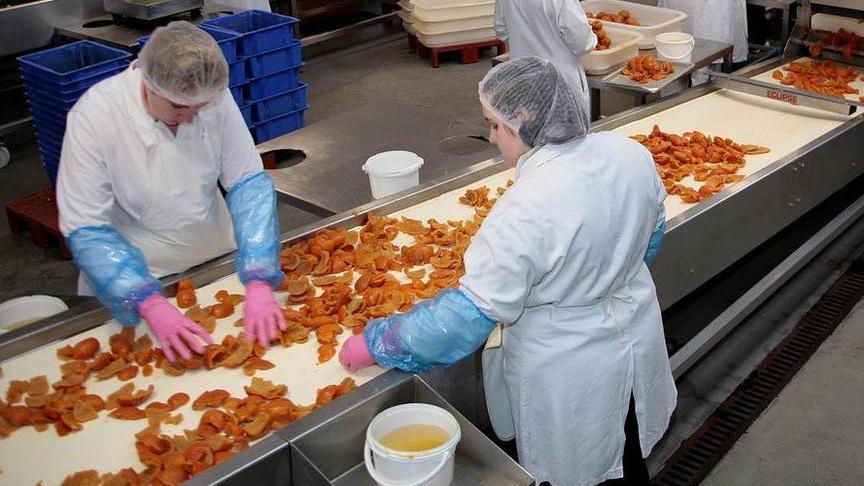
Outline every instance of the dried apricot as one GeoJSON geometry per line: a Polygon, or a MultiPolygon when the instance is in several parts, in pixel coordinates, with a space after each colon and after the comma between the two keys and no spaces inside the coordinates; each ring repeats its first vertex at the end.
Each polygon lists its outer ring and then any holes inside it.
{"type": "Polygon", "coordinates": [[[100,344],[96,338],[91,337],[83,340],[76,344],[73,349],[72,356],[74,359],[83,360],[87,360],[93,358],[99,350],[100,344]]]}
{"type": "Polygon", "coordinates": [[[31,408],[20,405],[12,405],[0,410],[0,416],[1,416],[12,425],[17,427],[22,426],[27,424],[32,414],[31,408]]]}
{"type": "Polygon", "coordinates": [[[135,406],[123,406],[125,407],[120,407],[111,411],[110,416],[122,420],[140,420],[146,418],[146,413],[142,410],[135,406]]]}
{"type": "Polygon", "coordinates": [[[182,278],[184,279],[179,280],[177,284],[178,291],[185,290],[193,290],[195,289],[195,285],[194,283],[191,279],[187,278],[182,278]]]}
{"type": "Polygon", "coordinates": [[[176,295],[177,306],[182,309],[185,309],[193,306],[197,304],[197,297],[194,290],[180,290],[176,295]]]}
{"type": "Polygon", "coordinates": [[[232,315],[235,310],[233,305],[229,303],[225,302],[220,302],[222,303],[215,304],[209,308],[212,316],[218,319],[226,318],[232,315]]]}
{"type": "Polygon", "coordinates": [[[181,393],[176,393],[172,395],[168,398],[168,403],[173,411],[180,407],[188,403],[190,399],[189,395],[185,393],[179,392],[181,393]]]}
{"type": "Polygon", "coordinates": [[[225,390],[219,389],[214,390],[205,391],[194,401],[192,406],[193,410],[199,411],[209,407],[218,407],[224,400],[230,396],[230,393],[225,390]]]}
{"type": "Polygon", "coordinates": [[[127,381],[135,378],[138,374],[139,370],[138,366],[134,365],[130,365],[119,371],[117,375],[118,380],[123,381],[127,381]]]}

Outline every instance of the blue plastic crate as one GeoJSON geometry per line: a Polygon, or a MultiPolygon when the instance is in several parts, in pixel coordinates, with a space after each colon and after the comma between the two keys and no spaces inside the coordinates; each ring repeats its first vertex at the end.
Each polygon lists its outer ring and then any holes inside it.
{"type": "Polygon", "coordinates": [[[248,85],[248,83],[244,83],[239,85],[235,86],[229,88],[231,94],[238,106],[244,106],[248,104],[246,101],[246,88],[248,85]]]}
{"type": "MultiPolygon", "coordinates": [[[[196,25],[215,39],[217,44],[222,51],[226,61],[229,65],[242,60],[238,53],[238,43],[240,36],[236,33],[202,24],[196,25]]],[[[138,38],[138,52],[142,49],[150,37],[149,35],[138,38]]]]}
{"type": "Polygon", "coordinates": [[[274,73],[302,63],[302,46],[300,41],[296,41],[286,47],[282,47],[248,57],[245,59],[247,76],[250,78],[254,78],[274,73]]]}
{"type": "Polygon", "coordinates": [[[58,82],[40,78],[28,71],[22,71],[21,76],[25,84],[35,86],[47,92],[54,92],[66,94],[77,93],[79,96],[91,86],[105,79],[113,76],[121,72],[127,68],[129,63],[125,62],[116,68],[94,74],[88,77],[71,81],[58,82]]]}
{"type": "Polygon", "coordinates": [[[229,64],[229,86],[234,86],[245,83],[247,80],[245,65],[243,61],[231,64],[229,64]]]}
{"type": "Polygon", "coordinates": [[[249,127],[253,126],[252,119],[252,105],[245,105],[243,106],[238,106],[243,117],[245,122],[246,126],[249,127]]]}
{"type": "Polygon", "coordinates": [[[97,74],[111,71],[128,64],[132,54],[121,50],[112,48],[90,41],[85,40],[19,57],[18,61],[22,71],[36,78],[54,82],[70,82],[90,77],[97,74]]]}
{"type": "Polygon", "coordinates": [[[226,61],[229,65],[237,62],[241,60],[239,56],[238,47],[240,36],[236,33],[202,24],[197,26],[209,34],[214,38],[222,51],[226,61]]]}
{"type": "Polygon", "coordinates": [[[34,113],[33,124],[37,131],[44,135],[49,137],[59,144],[62,140],[65,133],[65,123],[59,123],[55,120],[37,116],[34,113]]]}
{"type": "Polygon", "coordinates": [[[308,107],[303,108],[262,122],[253,127],[254,138],[256,143],[262,143],[276,137],[296,130],[304,126],[304,115],[305,111],[308,107]]]}
{"type": "Polygon", "coordinates": [[[252,111],[252,118],[255,123],[259,123],[266,120],[300,109],[307,107],[307,85],[301,82],[300,87],[292,89],[286,92],[260,100],[251,105],[252,111]]]}
{"type": "Polygon", "coordinates": [[[294,24],[298,22],[296,18],[258,10],[249,10],[235,14],[215,19],[204,21],[203,25],[214,27],[241,35],[238,45],[240,54],[246,56],[258,54],[281,47],[286,46],[294,40],[294,24]]]}
{"type": "Polygon", "coordinates": [[[35,103],[45,107],[50,107],[52,110],[65,113],[72,109],[72,108],[79,98],[63,99],[59,99],[40,90],[28,86],[25,90],[25,94],[28,101],[31,105],[35,103]]]}
{"type": "Polygon", "coordinates": [[[283,71],[257,78],[249,80],[245,94],[246,101],[255,102],[271,96],[279,94],[299,86],[299,72],[303,65],[302,64],[283,71]]]}

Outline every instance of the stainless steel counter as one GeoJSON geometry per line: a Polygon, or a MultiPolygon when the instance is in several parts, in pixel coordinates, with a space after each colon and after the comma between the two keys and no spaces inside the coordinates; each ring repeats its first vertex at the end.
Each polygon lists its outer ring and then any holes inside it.
{"type": "MultiPolygon", "coordinates": [[[[78,18],[58,20],[56,24],[56,33],[60,36],[76,40],[88,39],[122,49],[133,51],[137,49],[138,39],[151,33],[154,27],[161,24],[155,23],[149,26],[143,23],[129,24],[119,24],[114,22],[112,16],[103,12],[102,15],[93,16],[82,19],[78,18]]],[[[190,17],[189,20],[196,21],[217,17],[225,13],[233,13],[237,8],[211,4],[207,4],[200,8],[201,17],[195,18],[190,17]]],[[[181,16],[172,17],[172,19],[183,18],[181,16]]]]}
{"type": "Polygon", "coordinates": [[[323,216],[337,214],[373,201],[368,178],[361,168],[368,157],[387,150],[408,150],[416,153],[425,160],[420,172],[420,184],[447,176],[474,163],[494,157],[499,153],[494,146],[482,143],[483,150],[463,155],[440,151],[440,141],[452,137],[466,135],[483,136],[489,132],[485,127],[458,122],[420,107],[394,101],[381,103],[372,103],[258,145],[259,152],[264,153],[274,150],[289,149],[302,151],[306,157],[304,161],[292,167],[269,171],[277,191],[282,201],[323,216]]]}

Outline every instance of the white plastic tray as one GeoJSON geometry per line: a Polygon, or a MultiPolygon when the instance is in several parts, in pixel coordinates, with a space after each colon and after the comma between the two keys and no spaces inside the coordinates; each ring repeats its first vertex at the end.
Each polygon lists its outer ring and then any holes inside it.
{"type": "Polygon", "coordinates": [[[427,47],[437,47],[470,43],[496,39],[496,35],[492,27],[477,29],[473,29],[443,33],[431,33],[422,31],[415,26],[418,40],[427,47]]]}
{"type": "Polygon", "coordinates": [[[459,31],[478,29],[486,29],[493,28],[494,16],[484,16],[478,17],[436,22],[425,22],[415,19],[413,23],[413,27],[428,34],[444,34],[459,31]]]}
{"type": "Polygon", "coordinates": [[[817,30],[823,30],[835,32],[842,28],[847,31],[852,32],[860,36],[864,36],[864,22],[861,22],[859,19],[828,14],[816,13],[811,16],[811,28],[817,30]]]}
{"type": "Polygon", "coordinates": [[[422,22],[437,22],[494,15],[495,4],[495,0],[411,0],[411,4],[413,8],[413,17],[422,22]]]}
{"type": "Polygon", "coordinates": [[[650,49],[654,47],[654,37],[658,34],[665,32],[678,32],[682,30],[683,21],[687,18],[687,14],[678,10],[668,9],[645,5],[619,0],[586,0],[581,2],[583,9],[587,12],[591,11],[595,15],[602,11],[617,13],[622,10],[627,10],[631,13],[631,17],[637,20],[641,25],[634,26],[612,22],[602,21],[607,26],[628,30],[642,34],[643,38],[637,47],[641,49],[650,49]]]}
{"type": "Polygon", "coordinates": [[[610,72],[625,62],[637,56],[639,49],[638,45],[642,40],[643,36],[639,33],[628,30],[609,27],[604,26],[604,30],[612,40],[611,47],[605,50],[591,52],[582,56],[580,61],[587,74],[592,75],[602,75],[610,72]]]}

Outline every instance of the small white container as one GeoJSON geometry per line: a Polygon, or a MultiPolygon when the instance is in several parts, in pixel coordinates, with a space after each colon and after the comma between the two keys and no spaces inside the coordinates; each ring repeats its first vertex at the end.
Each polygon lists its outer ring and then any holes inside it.
{"type": "Polygon", "coordinates": [[[61,300],[55,297],[43,295],[35,295],[16,298],[3,302],[0,306],[0,334],[11,331],[24,326],[30,323],[59,313],[68,310],[68,306],[61,300]]]}
{"type": "Polygon", "coordinates": [[[483,16],[447,21],[425,22],[418,19],[414,19],[413,26],[416,30],[426,33],[424,35],[446,34],[459,31],[478,29],[493,29],[494,16],[483,16]]]}
{"type": "Polygon", "coordinates": [[[412,14],[415,19],[424,22],[432,22],[445,21],[485,16],[494,16],[495,0],[411,0],[411,4],[413,9],[412,14]]]}
{"type": "Polygon", "coordinates": [[[600,75],[608,73],[615,69],[623,63],[637,56],[639,50],[638,45],[642,39],[641,34],[627,30],[608,27],[604,27],[604,30],[611,39],[611,48],[598,51],[596,50],[584,55],[580,58],[580,62],[588,75],[600,75]]]}
{"type": "Polygon", "coordinates": [[[656,35],[665,32],[681,32],[683,25],[683,21],[687,18],[687,14],[681,11],[618,0],[585,0],[580,3],[586,12],[591,12],[595,15],[602,11],[617,13],[622,10],[627,10],[631,13],[631,17],[638,21],[640,25],[636,26],[606,21],[602,21],[605,26],[629,30],[640,33],[643,37],[639,44],[639,49],[650,49],[654,47],[654,39],[656,35]]]}
{"type": "Polygon", "coordinates": [[[411,152],[405,151],[390,151],[377,154],[369,158],[361,168],[368,174],[370,182],[372,195],[377,199],[408,189],[419,184],[419,171],[424,162],[422,158],[411,152]]]}
{"type": "Polygon", "coordinates": [[[379,486],[446,486],[452,483],[456,448],[461,439],[461,429],[453,415],[440,407],[421,403],[410,403],[392,407],[378,414],[367,427],[364,455],[365,464],[368,472],[379,486]],[[444,430],[450,435],[449,440],[437,448],[416,452],[400,451],[388,448],[380,443],[381,438],[394,430],[404,426],[417,424],[434,425],[444,430]]]}
{"type": "Polygon", "coordinates": [[[695,44],[695,39],[691,34],[679,32],[668,32],[655,35],[655,40],[657,55],[659,60],[685,64],[690,63],[692,59],[692,54],[695,44]]]}

